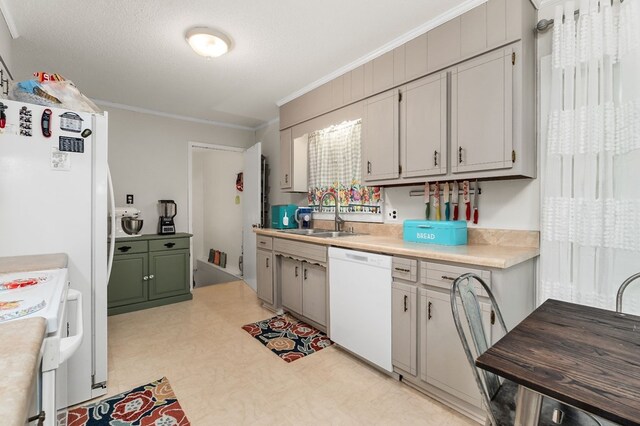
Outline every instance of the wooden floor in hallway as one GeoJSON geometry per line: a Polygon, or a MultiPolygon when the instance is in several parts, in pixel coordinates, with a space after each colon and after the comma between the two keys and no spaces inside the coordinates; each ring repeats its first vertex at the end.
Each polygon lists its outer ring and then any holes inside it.
{"type": "Polygon", "coordinates": [[[109,369],[108,394],[113,395],[165,376],[169,379],[180,402],[193,425],[298,425],[302,424],[335,425],[410,425],[454,426],[478,424],[368,366],[334,346],[291,363],[286,363],[241,329],[242,325],[271,317],[273,313],[261,307],[254,292],[242,281],[196,288],[192,301],[109,317],[109,369]]]}

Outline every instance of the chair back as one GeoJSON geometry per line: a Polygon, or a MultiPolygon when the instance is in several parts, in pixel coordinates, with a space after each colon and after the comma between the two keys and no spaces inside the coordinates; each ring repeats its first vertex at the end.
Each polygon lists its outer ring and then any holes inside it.
{"type": "Polygon", "coordinates": [[[616,302],[616,312],[622,312],[623,306],[623,296],[626,289],[633,281],[640,278],[640,273],[636,273],[625,280],[620,287],[617,293],[616,302]]]}
{"type": "Polygon", "coordinates": [[[482,321],[482,313],[474,285],[476,281],[482,286],[488,295],[494,312],[505,334],[508,330],[494,296],[488,286],[481,277],[475,274],[468,273],[460,276],[453,282],[450,293],[451,308],[455,325],[465,353],[475,378],[477,385],[485,403],[489,416],[493,424],[497,424],[493,415],[490,402],[500,388],[501,384],[499,376],[476,367],[474,354],[471,349],[472,343],[477,357],[485,352],[490,346],[482,321]],[[468,328],[468,334],[462,323],[458,303],[461,303],[468,328]]]}

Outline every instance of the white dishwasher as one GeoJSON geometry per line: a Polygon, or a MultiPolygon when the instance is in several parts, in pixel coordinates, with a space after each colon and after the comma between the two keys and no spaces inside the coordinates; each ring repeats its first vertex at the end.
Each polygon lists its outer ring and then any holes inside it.
{"type": "Polygon", "coordinates": [[[382,255],[330,247],[328,252],[329,256],[330,314],[330,338],[339,345],[387,371],[392,372],[392,359],[391,304],[392,290],[391,257],[382,255]]]}

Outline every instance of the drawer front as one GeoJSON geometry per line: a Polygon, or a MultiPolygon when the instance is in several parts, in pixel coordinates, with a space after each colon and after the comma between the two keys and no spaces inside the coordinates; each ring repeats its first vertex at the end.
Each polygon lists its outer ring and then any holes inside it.
{"type": "Polygon", "coordinates": [[[273,247],[276,252],[288,255],[293,258],[303,260],[301,259],[316,261],[322,263],[326,263],[327,259],[327,248],[326,246],[296,241],[277,238],[273,238],[273,247]]]}
{"type": "MultiPolygon", "coordinates": [[[[468,273],[473,273],[481,277],[491,289],[491,271],[469,267],[463,267],[437,263],[421,261],[421,271],[420,282],[424,284],[450,290],[452,282],[461,275],[468,273]]],[[[478,294],[484,297],[489,297],[478,281],[474,281],[474,285],[478,294]]]]}
{"type": "Polygon", "coordinates": [[[417,264],[417,260],[398,257],[393,257],[392,262],[392,277],[413,282],[417,282],[417,273],[418,269],[417,264]]]}
{"type": "Polygon", "coordinates": [[[119,255],[141,253],[146,253],[148,250],[148,246],[147,241],[130,241],[126,242],[116,242],[115,245],[114,255],[119,255]]]}
{"type": "Polygon", "coordinates": [[[261,235],[257,235],[257,248],[268,250],[271,250],[273,246],[273,239],[274,238],[261,235]]]}
{"type": "Polygon", "coordinates": [[[163,251],[168,250],[189,249],[189,238],[165,238],[167,239],[153,240],[149,241],[149,251],[163,251]]]}

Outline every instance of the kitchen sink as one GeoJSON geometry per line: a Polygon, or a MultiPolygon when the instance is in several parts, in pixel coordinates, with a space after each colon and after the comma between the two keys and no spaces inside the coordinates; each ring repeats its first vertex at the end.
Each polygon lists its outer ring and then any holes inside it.
{"type": "Polygon", "coordinates": [[[327,231],[323,232],[317,233],[313,235],[314,237],[323,238],[332,238],[341,237],[354,236],[363,235],[365,234],[360,234],[348,232],[340,231],[341,232],[336,231],[332,231],[328,232],[327,231]]]}
{"type": "Polygon", "coordinates": [[[327,230],[317,229],[288,229],[286,230],[281,230],[277,232],[279,232],[298,235],[312,235],[320,233],[324,233],[328,232],[327,230]]]}

